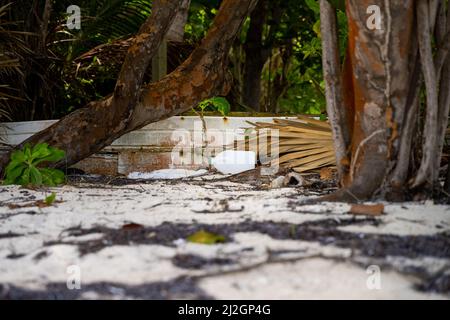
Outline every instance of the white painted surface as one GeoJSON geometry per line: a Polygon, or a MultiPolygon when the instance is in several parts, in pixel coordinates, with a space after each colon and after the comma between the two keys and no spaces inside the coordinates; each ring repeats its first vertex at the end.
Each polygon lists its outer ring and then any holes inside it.
{"type": "MultiPolygon", "coordinates": [[[[116,149],[131,147],[147,147],[169,145],[176,145],[178,142],[178,137],[185,132],[193,139],[196,131],[201,139],[202,123],[199,117],[193,116],[182,117],[176,116],[168,119],[153,123],[143,128],[127,134],[113,142],[112,147],[116,149]],[[175,131],[179,132],[174,135],[175,131]]],[[[18,122],[0,124],[6,128],[5,132],[0,132],[5,137],[6,143],[13,145],[19,144],[34,134],[48,127],[57,122],[57,120],[42,121],[18,122]]],[[[233,132],[245,128],[249,128],[252,126],[246,121],[253,122],[272,122],[274,118],[270,117],[231,117],[225,119],[221,117],[205,117],[207,130],[213,132],[215,131],[224,132],[228,131],[233,132]]]]}

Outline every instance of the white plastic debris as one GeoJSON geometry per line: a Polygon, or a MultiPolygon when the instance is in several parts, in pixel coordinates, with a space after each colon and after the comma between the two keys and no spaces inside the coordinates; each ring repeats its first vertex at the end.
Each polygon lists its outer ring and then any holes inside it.
{"type": "Polygon", "coordinates": [[[223,174],[236,174],[251,170],[255,168],[256,160],[256,153],[252,151],[242,151],[228,150],[218,154],[215,158],[212,159],[212,164],[217,170],[223,174]]]}
{"type": "Polygon", "coordinates": [[[170,180],[201,176],[207,174],[209,171],[202,169],[197,171],[184,169],[164,169],[146,173],[138,172],[133,172],[128,175],[128,179],[145,180],[170,180]]]}

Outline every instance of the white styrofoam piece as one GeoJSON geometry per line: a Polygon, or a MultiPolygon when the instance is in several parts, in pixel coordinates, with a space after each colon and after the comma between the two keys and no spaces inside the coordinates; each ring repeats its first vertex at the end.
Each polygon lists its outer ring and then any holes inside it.
{"type": "Polygon", "coordinates": [[[215,158],[212,159],[212,164],[217,170],[223,174],[236,174],[254,169],[256,164],[256,153],[252,151],[242,151],[228,150],[218,154],[215,158]]]}

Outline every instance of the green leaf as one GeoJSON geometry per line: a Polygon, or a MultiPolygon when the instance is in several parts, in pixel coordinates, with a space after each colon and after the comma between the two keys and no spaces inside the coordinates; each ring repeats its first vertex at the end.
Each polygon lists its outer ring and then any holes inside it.
{"type": "Polygon", "coordinates": [[[11,161],[22,162],[26,161],[25,160],[25,155],[23,151],[21,150],[17,150],[13,152],[12,151],[11,157],[11,161]]]}
{"type": "Polygon", "coordinates": [[[198,106],[199,109],[203,112],[205,111],[207,107],[211,107],[216,111],[220,112],[224,117],[228,115],[231,111],[231,107],[229,103],[226,98],[222,97],[213,97],[215,98],[208,99],[201,102],[198,106]]]}
{"type": "Polygon", "coordinates": [[[30,171],[30,180],[31,184],[39,186],[43,185],[42,184],[42,175],[40,171],[35,167],[33,166],[31,166],[29,167],[30,171]]]}
{"type": "Polygon", "coordinates": [[[319,14],[320,12],[320,6],[318,1],[316,0],[305,0],[307,7],[314,11],[315,14],[319,14]]]}
{"type": "Polygon", "coordinates": [[[43,158],[48,156],[52,153],[51,152],[48,147],[48,144],[44,143],[39,143],[41,144],[37,144],[32,150],[32,157],[33,161],[35,159],[43,158]]]}
{"type": "Polygon", "coordinates": [[[319,19],[313,26],[313,30],[317,35],[320,39],[321,35],[321,22],[319,19]]]}
{"type": "Polygon", "coordinates": [[[44,200],[45,204],[49,206],[53,204],[56,198],[56,193],[53,192],[51,195],[47,196],[44,200]]]}
{"type": "Polygon", "coordinates": [[[52,187],[56,186],[50,173],[46,171],[49,169],[40,169],[41,175],[42,175],[43,185],[52,187]]]}
{"type": "Polygon", "coordinates": [[[23,163],[18,164],[20,165],[14,166],[12,169],[8,167],[7,166],[5,180],[3,183],[6,185],[13,184],[16,182],[17,178],[21,176],[26,168],[27,168],[27,165],[23,163]]]}
{"type": "Polygon", "coordinates": [[[43,184],[49,186],[55,186],[63,183],[65,180],[64,172],[60,171],[62,170],[47,168],[42,168],[44,169],[40,169],[43,179],[43,184]]]}
{"type": "Polygon", "coordinates": [[[8,172],[13,170],[20,165],[25,164],[24,162],[20,161],[21,162],[14,160],[10,161],[10,162],[5,169],[5,172],[8,173],[8,172]]]}
{"type": "Polygon", "coordinates": [[[202,102],[197,106],[202,110],[200,111],[204,112],[207,107],[208,107],[210,103],[208,102],[211,100],[206,100],[202,102]]]}
{"type": "Polygon", "coordinates": [[[65,152],[62,150],[56,148],[50,147],[49,148],[49,155],[48,155],[33,162],[34,165],[36,165],[43,162],[56,162],[64,158],[65,156],[65,152]]]}
{"type": "Polygon", "coordinates": [[[201,230],[191,235],[187,238],[187,241],[194,243],[200,244],[211,245],[219,243],[223,243],[225,242],[225,238],[224,236],[211,233],[204,230],[201,230]]]}
{"type": "Polygon", "coordinates": [[[18,184],[24,186],[30,184],[30,167],[27,167],[23,172],[21,176],[20,176],[18,180],[18,184]]]}
{"type": "Polygon", "coordinates": [[[213,105],[224,117],[228,115],[230,113],[231,107],[229,103],[226,98],[220,97],[215,97],[210,100],[213,105]]]}
{"type": "Polygon", "coordinates": [[[32,154],[30,144],[26,143],[28,144],[25,144],[23,151],[25,156],[25,161],[31,161],[32,159],[32,154]]]}

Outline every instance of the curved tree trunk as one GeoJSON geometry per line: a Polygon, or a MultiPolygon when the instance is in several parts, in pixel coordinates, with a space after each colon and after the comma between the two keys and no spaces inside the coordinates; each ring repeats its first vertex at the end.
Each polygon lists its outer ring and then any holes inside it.
{"type": "MultiPolygon", "coordinates": [[[[140,30],[135,42],[129,50],[112,96],[101,101],[91,103],[87,106],[65,117],[53,125],[24,141],[20,147],[27,142],[33,145],[44,142],[66,151],[66,158],[52,166],[63,168],[70,166],[99,151],[124,134],[149,124],[189,110],[203,100],[215,95],[225,95],[229,90],[227,71],[227,56],[232,43],[245,18],[251,11],[257,0],[224,0],[207,35],[200,45],[182,65],[158,82],[152,83],[140,89],[142,82],[142,76],[159,44],[164,37],[180,6],[182,0],[155,0],[152,14],[140,30]]],[[[0,159],[2,169],[9,159],[9,154],[0,159]]]]}

